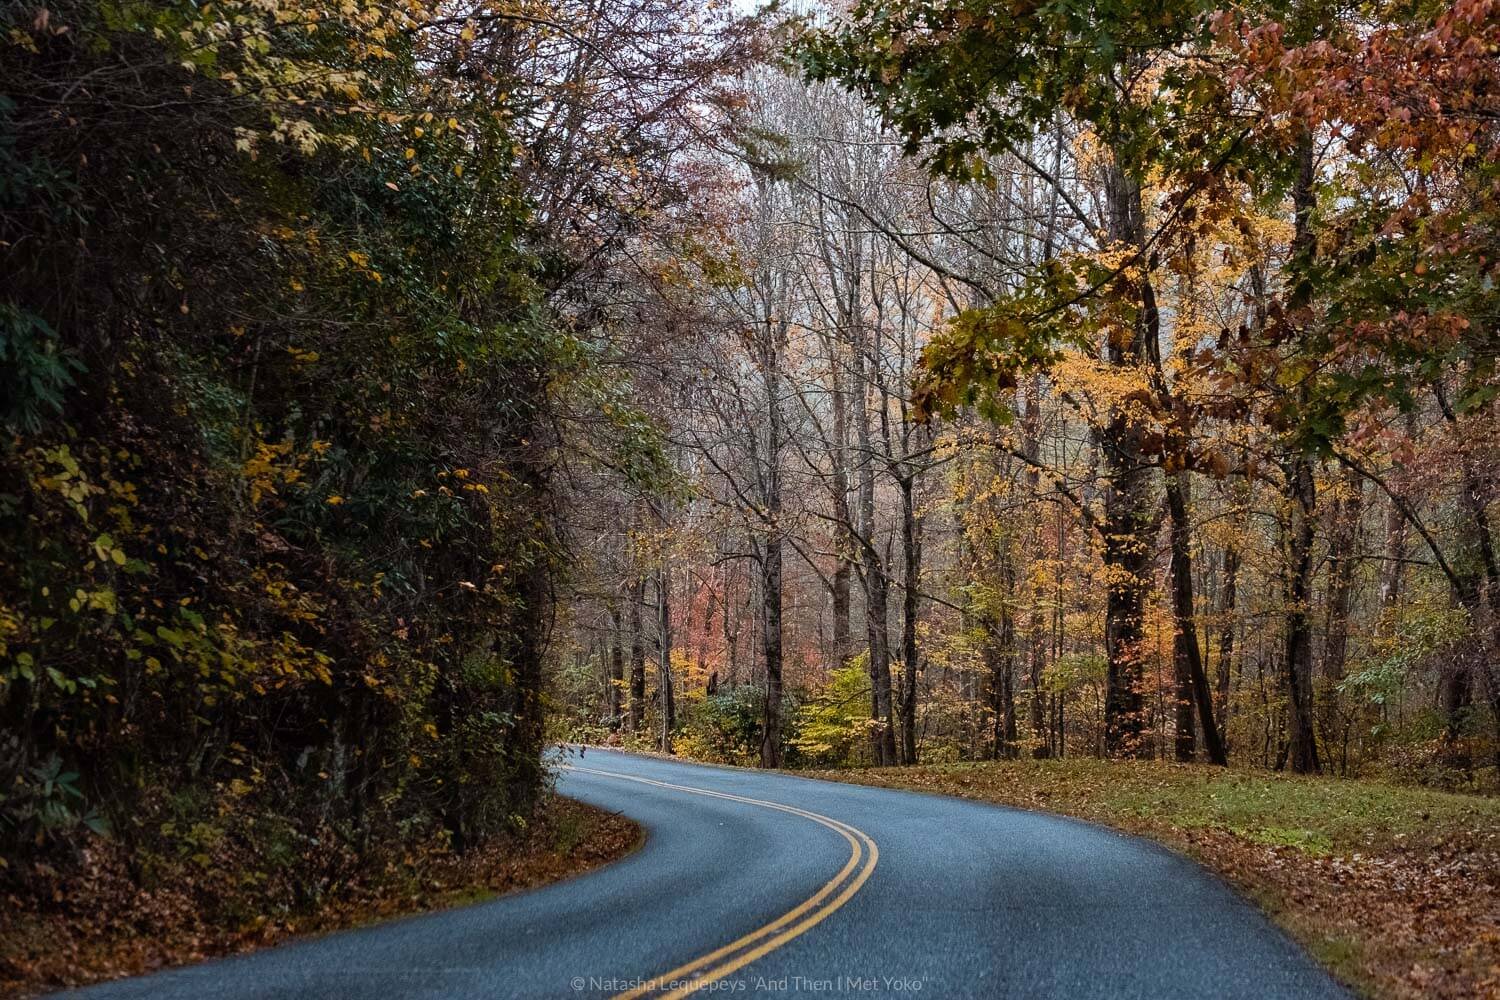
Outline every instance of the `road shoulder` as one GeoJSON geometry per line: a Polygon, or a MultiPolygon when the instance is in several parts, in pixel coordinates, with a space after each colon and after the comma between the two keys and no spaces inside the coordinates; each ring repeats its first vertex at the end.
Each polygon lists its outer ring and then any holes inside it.
{"type": "Polygon", "coordinates": [[[268,912],[250,871],[245,872],[241,898],[217,899],[211,914],[179,881],[162,880],[145,889],[106,850],[85,858],[77,874],[60,878],[51,901],[7,895],[0,920],[0,996],[23,996],[146,973],[215,957],[248,952],[300,938],[475,903],[560,882],[622,858],[641,846],[645,833],[633,820],[558,796],[548,796],[523,831],[458,855],[441,851],[396,857],[374,852],[367,867],[340,873],[317,898],[268,912]]]}
{"type": "Polygon", "coordinates": [[[1337,977],[1365,996],[1441,998],[1500,996],[1500,801],[1361,781],[1308,778],[1157,763],[1089,761],[1006,761],[889,769],[801,772],[804,777],[943,795],[1072,817],[1143,837],[1188,856],[1248,897],[1337,977]]]}

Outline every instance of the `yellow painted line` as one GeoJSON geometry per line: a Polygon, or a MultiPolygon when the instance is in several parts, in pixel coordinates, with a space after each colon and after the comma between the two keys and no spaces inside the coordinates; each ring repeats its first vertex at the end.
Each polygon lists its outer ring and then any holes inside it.
{"type": "MultiPolygon", "coordinates": [[[[659,976],[655,980],[673,980],[713,962],[773,933],[815,907],[838,887],[858,865],[865,853],[858,836],[869,842],[872,852],[875,846],[865,834],[836,820],[790,806],[711,790],[584,768],[573,768],[581,771],[696,794],[746,803],[791,813],[817,822],[841,834],[851,846],[851,855],[842,870],[812,896],[776,920],[708,954],[659,976]]],[[[650,989],[639,989],[634,992],[623,994],[617,1000],[645,995],[650,989]]]]}
{"type": "Polygon", "coordinates": [[[875,869],[880,854],[874,840],[862,831],[832,818],[784,804],[712,790],[566,764],[570,770],[763,807],[807,818],[839,833],[851,846],[851,856],[840,871],[814,894],[780,917],[720,948],[651,979],[639,987],[615,996],[612,1000],[637,1000],[690,975],[692,980],[663,995],[669,1000],[685,997],[729,975],[802,934],[843,906],[866,882],[875,869]],[[854,879],[843,885],[857,868],[854,879]],[[842,884],[843,890],[829,899],[842,884]]]}

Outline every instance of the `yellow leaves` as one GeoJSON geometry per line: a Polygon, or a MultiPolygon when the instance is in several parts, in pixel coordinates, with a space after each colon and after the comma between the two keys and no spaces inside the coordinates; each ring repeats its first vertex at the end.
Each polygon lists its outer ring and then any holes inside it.
{"type": "Polygon", "coordinates": [[[1085,416],[1092,420],[1102,419],[1111,406],[1124,406],[1127,416],[1138,421],[1150,421],[1153,414],[1139,402],[1149,397],[1151,388],[1150,373],[1145,365],[1130,367],[1111,365],[1097,358],[1077,352],[1069,352],[1059,359],[1052,372],[1054,394],[1081,397],[1089,404],[1085,416]]]}
{"type": "Polygon", "coordinates": [[[19,635],[22,629],[22,620],[19,613],[0,601],[0,657],[6,656],[9,651],[8,641],[19,635]]]}
{"type": "Polygon", "coordinates": [[[405,149],[404,155],[407,160],[413,159],[416,155],[416,149],[409,147],[405,149]]]}
{"type": "Polygon", "coordinates": [[[106,533],[98,536],[93,543],[93,549],[98,558],[102,561],[107,561],[119,566],[125,565],[127,558],[125,551],[117,546],[111,534],[106,533]]]}
{"type": "Polygon", "coordinates": [[[251,507],[258,506],[266,497],[278,495],[278,487],[299,481],[302,477],[302,472],[298,465],[305,457],[292,455],[293,446],[291,441],[272,443],[261,441],[256,444],[254,453],[242,466],[242,474],[248,482],[251,507]]]}
{"type": "Polygon", "coordinates": [[[350,250],[347,254],[348,259],[354,264],[361,274],[378,284],[383,283],[383,277],[381,273],[369,267],[371,260],[369,255],[360,251],[350,250]]]}
{"type": "Polygon", "coordinates": [[[332,676],[327,664],[332,661],[322,654],[315,654],[316,661],[312,667],[311,674],[325,685],[332,685],[332,676]]]}
{"type": "MultiPolygon", "coordinates": [[[[25,454],[25,462],[32,485],[39,490],[54,493],[63,498],[82,521],[89,522],[90,510],[86,503],[90,498],[105,493],[104,488],[91,482],[82,469],[78,461],[65,444],[53,449],[32,449],[25,454]]],[[[117,484],[105,474],[105,478],[113,493],[130,505],[134,504],[134,487],[130,484],[117,484]]]]}
{"type": "Polygon", "coordinates": [[[34,38],[27,32],[17,27],[12,27],[7,34],[7,39],[11,45],[22,49],[32,54],[37,54],[39,49],[34,38]]]}
{"type": "Polygon", "coordinates": [[[320,358],[319,352],[290,346],[286,349],[297,363],[308,364],[317,362],[320,358]]]}
{"type": "Polygon", "coordinates": [[[68,604],[69,609],[75,613],[79,613],[85,610],[96,610],[112,615],[118,613],[117,597],[113,589],[105,587],[90,591],[80,588],[76,589],[68,604]]]}
{"type": "Polygon", "coordinates": [[[453,172],[456,177],[463,177],[464,165],[460,163],[453,166],[453,172]]]}
{"type": "Polygon", "coordinates": [[[329,506],[340,506],[345,502],[343,497],[339,495],[331,495],[325,499],[325,503],[329,506]]]}

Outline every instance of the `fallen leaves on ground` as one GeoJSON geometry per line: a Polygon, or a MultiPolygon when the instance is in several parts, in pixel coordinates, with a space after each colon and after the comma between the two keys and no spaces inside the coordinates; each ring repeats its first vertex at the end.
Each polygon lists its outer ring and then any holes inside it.
{"type": "Polygon", "coordinates": [[[305,934],[338,930],[404,914],[449,907],[566,878],[619,858],[640,842],[640,828],[626,818],[553,795],[543,802],[522,834],[489,842],[461,855],[445,851],[380,858],[296,910],[269,916],[260,906],[255,872],[236,873],[241,899],[223,899],[215,912],[236,918],[211,922],[191,883],[165,878],[147,890],[118,846],[103,840],[87,852],[76,872],[58,873],[45,897],[0,896],[0,996],[17,996],[131,975],[221,955],[243,952],[305,934]]]}

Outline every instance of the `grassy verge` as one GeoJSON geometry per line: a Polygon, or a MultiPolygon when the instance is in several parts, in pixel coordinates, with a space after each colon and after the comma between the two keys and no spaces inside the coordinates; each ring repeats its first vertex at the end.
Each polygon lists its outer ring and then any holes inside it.
{"type": "Polygon", "coordinates": [[[1365,995],[1398,998],[1500,997],[1500,799],[1444,793],[1356,780],[1301,778],[1244,770],[1081,759],[957,764],[881,770],[808,772],[826,779],[945,794],[1073,816],[1142,835],[1190,855],[1243,891],[1344,981],[1365,995]]]}
{"type": "Polygon", "coordinates": [[[441,851],[382,858],[361,871],[345,873],[313,898],[270,914],[253,882],[243,884],[241,899],[225,898],[211,912],[177,879],[154,879],[152,888],[141,888],[124,863],[105,849],[86,859],[81,873],[63,882],[52,900],[0,898],[0,996],[18,996],[141,973],[206,958],[247,951],[295,937],[353,927],[396,916],[466,904],[570,877],[621,857],[639,845],[642,831],[631,820],[556,796],[548,796],[523,834],[493,841],[460,856],[441,851]]]}

